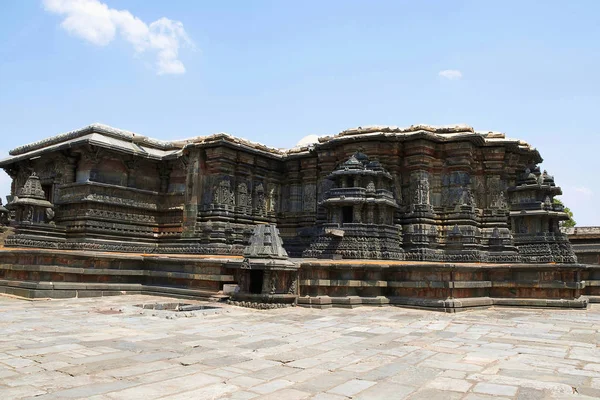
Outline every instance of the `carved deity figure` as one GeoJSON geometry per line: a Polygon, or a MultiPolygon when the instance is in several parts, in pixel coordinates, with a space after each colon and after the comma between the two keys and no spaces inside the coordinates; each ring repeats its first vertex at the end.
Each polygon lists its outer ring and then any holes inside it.
{"type": "Polygon", "coordinates": [[[269,294],[275,294],[277,290],[277,284],[276,286],[277,280],[277,275],[274,270],[271,274],[269,288],[269,294]]]}
{"type": "Polygon", "coordinates": [[[0,225],[8,225],[10,219],[9,212],[6,208],[3,207],[2,201],[0,198],[0,225]]]}
{"type": "Polygon", "coordinates": [[[297,290],[297,275],[293,275],[291,278],[291,282],[289,286],[288,293],[289,294],[296,294],[297,290]]]}
{"type": "Polygon", "coordinates": [[[277,193],[277,188],[274,184],[269,186],[268,195],[268,201],[267,208],[268,212],[275,212],[276,210],[276,206],[278,198],[277,193]]]}
{"type": "Polygon", "coordinates": [[[251,207],[251,199],[249,195],[248,197],[248,192],[247,185],[244,183],[239,183],[237,187],[237,205],[241,207],[251,207]]]}
{"type": "Polygon", "coordinates": [[[306,211],[315,211],[315,207],[316,195],[315,186],[313,185],[307,185],[303,187],[303,210],[306,211]]]}
{"type": "Polygon", "coordinates": [[[234,194],[230,189],[230,184],[229,180],[222,180],[217,188],[214,188],[214,193],[213,202],[216,204],[227,205],[231,205],[231,206],[235,205],[235,201],[234,194]]]}
{"type": "Polygon", "coordinates": [[[53,223],[53,220],[55,216],[55,213],[53,209],[51,208],[46,208],[45,211],[46,222],[51,223],[53,223]]]}
{"type": "Polygon", "coordinates": [[[375,184],[372,179],[368,183],[366,188],[367,192],[375,192],[376,189],[375,184]]]}
{"type": "Polygon", "coordinates": [[[33,208],[32,206],[28,206],[26,210],[26,214],[24,220],[24,221],[31,222],[33,221],[33,208]]]}
{"type": "Polygon", "coordinates": [[[473,206],[475,206],[475,200],[474,195],[471,189],[469,188],[465,188],[467,189],[463,189],[461,201],[462,205],[473,206]]]}
{"type": "Polygon", "coordinates": [[[420,177],[416,184],[416,187],[413,194],[413,204],[429,204],[429,192],[430,186],[427,177],[420,177]]]}
{"type": "Polygon", "coordinates": [[[256,210],[259,214],[264,215],[266,211],[266,200],[265,196],[264,187],[262,183],[259,183],[256,187],[255,191],[256,205],[256,210]]]}

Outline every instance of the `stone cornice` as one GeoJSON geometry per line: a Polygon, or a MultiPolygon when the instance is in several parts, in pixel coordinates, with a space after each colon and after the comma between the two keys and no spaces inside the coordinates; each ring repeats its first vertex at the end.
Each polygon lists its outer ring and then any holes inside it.
{"type": "MultiPolygon", "coordinates": [[[[151,158],[162,159],[177,158],[186,147],[197,147],[225,144],[248,151],[254,151],[260,154],[281,159],[289,157],[305,155],[316,149],[349,142],[375,139],[380,140],[407,141],[423,139],[441,143],[468,141],[477,146],[488,147],[506,147],[514,152],[522,154],[529,153],[537,163],[542,161],[537,150],[522,140],[507,138],[503,133],[491,132],[477,132],[471,127],[463,125],[436,127],[427,125],[415,125],[405,128],[385,126],[361,127],[345,130],[336,135],[320,137],[318,143],[285,149],[278,149],[223,133],[219,133],[207,136],[199,136],[183,140],[165,141],[154,139],[128,131],[101,124],[94,124],[39,141],[18,147],[8,152],[12,157],[0,162],[4,166],[25,158],[33,157],[58,148],[77,146],[83,143],[86,136],[96,134],[115,139],[121,143],[155,151],[151,158]]],[[[119,150],[119,143],[109,146],[115,150],[119,150]]],[[[124,147],[123,151],[132,152],[124,147]]]]}

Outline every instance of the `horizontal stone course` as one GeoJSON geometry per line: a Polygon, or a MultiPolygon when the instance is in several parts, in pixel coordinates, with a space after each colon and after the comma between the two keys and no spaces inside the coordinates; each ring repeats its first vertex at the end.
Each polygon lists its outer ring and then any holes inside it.
{"type": "MultiPolygon", "coordinates": [[[[504,264],[457,264],[401,261],[375,262],[375,266],[368,260],[345,261],[295,260],[300,266],[298,305],[315,308],[395,305],[452,311],[496,305],[510,306],[584,308],[590,302],[598,302],[600,298],[594,291],[600,281],[587,277],[600,273],[600,266],[577,264],[557,266],[545,264],[518,265],[504,264]]],[[[243,260],[235,257],[116,254],[95,252],[64,252],[45,250],[0,250],[0,291],[22,297],[79,297],[139,293],[175,295],[200,298],[225,299],[220,293],[223,284],[237,282],[233,269],[243,260]]]]}

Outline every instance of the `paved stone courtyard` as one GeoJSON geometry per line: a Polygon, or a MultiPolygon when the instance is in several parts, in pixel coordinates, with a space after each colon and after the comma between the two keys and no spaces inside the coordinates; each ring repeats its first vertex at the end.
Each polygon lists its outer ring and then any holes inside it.
{"type": "Polygon", "coordinates": [[[600,305],[593,305],[587,310],[490,309],[448,314],[391,307],[317,310],[294,308],[260,311],[218,304],[218,309],[178,313],[140,309],[137,304],[175,301],[167,298],[134,296],[38,301],[34,302],[0,296],[0,399],[35,398],[40,400],[81,398],[98,399],[275,399],[282,400],[305,399],[489,399],[600,398],[600,305]]]}

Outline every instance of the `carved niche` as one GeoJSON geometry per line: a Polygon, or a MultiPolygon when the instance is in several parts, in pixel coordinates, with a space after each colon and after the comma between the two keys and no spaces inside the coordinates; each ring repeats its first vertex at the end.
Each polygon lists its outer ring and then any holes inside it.
{"type": "Polygon", "coordinates": [[[279,198],[279,186],[275,184],[269,184],[267,187],[268,194],[267,195],[267,210],[269,213],[273,213],[277,212],[277,206],[279,198]]]}
{"type": "Polygon", "coordinates": [[[430,205],[430,188],[429,181],[427,175],[423,174],[418,176],[413,186],[412,195],[413,204],[418,205],[430,205]]]}
{"type": "Polygon", "coordinates": [[[222,205],[235,206],[235,196],[233,192],[230,187],[230,181],[226,179],[219,181],[219,185],[213,188],[213,204],[222,205]]]}
{"type": "Polygon", "coordinates": [[[313,184],[308,184],[303,187],[303,211],[308,212],[312,212],[316,211],[316,186],[313,184]]]}
{"type": "Polygon", "coordinates": [[[246,183],[242,182],[237,185],[237,203],[238,207],[241,207],[248,208],[250,211],[252,207],[252,199],[248,192],[248,189],[246,183]]]}
{"type": "Polygon", "coordinates": [[[267,207],[264,187],[262,183],[256,183],[254,192],[255,204],[255,212],[259,215],[265,215],[267,207]]]}

